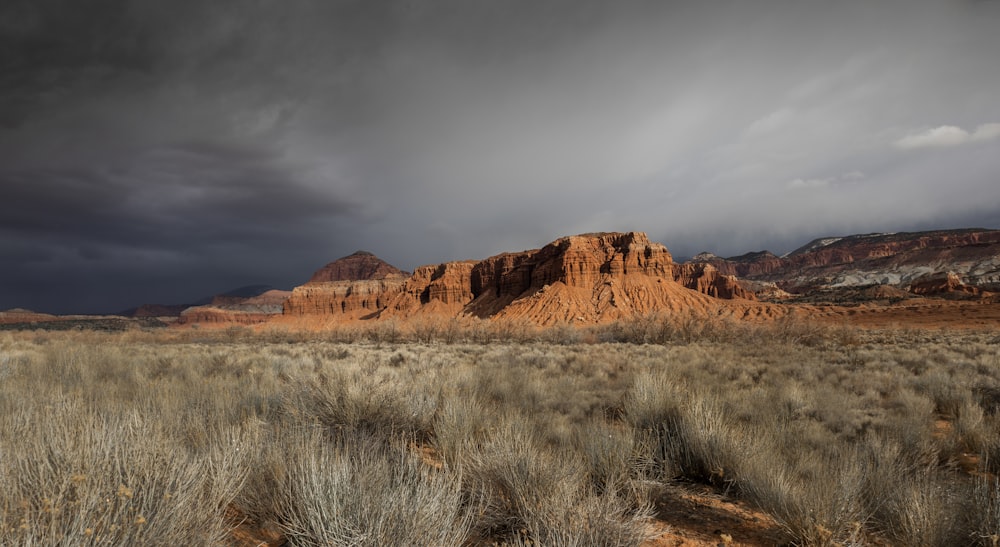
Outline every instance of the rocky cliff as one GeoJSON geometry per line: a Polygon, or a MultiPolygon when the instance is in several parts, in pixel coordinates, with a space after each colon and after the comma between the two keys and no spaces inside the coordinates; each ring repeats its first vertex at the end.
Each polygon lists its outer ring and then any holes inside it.
{"type": "Polygon", "coordinates": [[[662,244],[651,242],[643,232],[585,234],[561,238],[539,249],[497,255],[481,261],[462,261],[420,267],[407,279],[393,274],[382,278],[307,283],[295,289],[285,304],[284,313],[287,317],[323,316],[342,319],[407,318],[422,314],[469,315],[484,318],[497,317],[522,318],[541,324],[568,321],[596,322],[658,311],[690,307],[707,308],[717,299],[754,298],[734,280],[709,266],[673,264],[671,255],[662,244]]]}
{"type": "Polygon", "coordinates": [[[1000,286],[1000,230],[964,229],[908,233],[872,234],[818,239],[780,258],[766,251],[729,258],[720,258],[707,253],[694,257],[690,263],[709,264],[722,273],[757,282],[771,282],[790,293],[805,294],[811,291],[879,285],[908,289],[914,294],[935,294],[930,287],[935,286],[942,292],[956,291],[966,294],[975,293],[969,289],[988,290],[1000,286]],[[917,281],[922,278],[945,279],[945,283],[917,281]],[[957,282],[946,282],[949,273],[957,278],[957,282]]]}
{"type": "Polygon", "coordinates": [[[312,283],[294,288],[291,297],[285,302],[283,312],[287,316],[325,315],[342,316],[347,319],[368,319],[376,316],[387,307],[389,298],[396,296],[402,289],[406,278],[390,278],[392,279],[345,281],[322,283],[312,283]]]}
{"type": "Polygon", "coordinates": [[[685,287],[716,298],[731,299],[738,298],[750,300],[757,300],[754,291],[743,283],[735,276],[723,274],[710,263],[686,263],[684,264],[674,264],[673,271],[674,279],[685,287]]]}

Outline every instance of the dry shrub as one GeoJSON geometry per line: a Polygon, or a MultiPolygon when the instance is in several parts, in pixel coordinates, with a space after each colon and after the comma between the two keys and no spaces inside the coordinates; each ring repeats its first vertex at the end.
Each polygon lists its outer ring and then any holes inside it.
{"type": "Polygon", "coordinates": [[[973,518],[971,524],[971,539],[978,545],[996,547],[1000,542],[1000,481],[994,475],[982,475],[977,477],[974,483],[972,500],[976,509],[972,514],[973,518]]]}
{"type": "Polygon", "coordinates": [[[374,436],[390,437],[403,436],[426,442],[431,436],[433,415],[438,402],[436,393],[412,389],[408,386],[373,374],[352,374],[334,369],[323,373],[320,379],[298,379],[288,393],[288,404],[298,419],[307,423],[315,421],[333,430],[360,430],[374,436]]]}
{"type": "Polygon", "coordinates": [[[89,544],[140,545],[212,545],[222,541],[228,530],[223,520],[223,511],[242,487],[259,430],[254,426],[214,422],[209,426],[210,444],[199,448],[176,441],[186,436],[186,416],[171,414],[173,407],[124,393],[122,387],[138,383],[139,372],[124,376],[121,385],[108,372],[120,366],[115,353],[83,348],[76,352],[68,346],[41,353],[37,360],[22,363],[0,388],[0,400],[18,402],[0,407],[0,545],[78,545],[89,544]],[[65,371],[66,375],[58,380],[49,374],[65,371]]]}
{"type": "Polygon", "coordinates": [[[639,545],[645,538],[645,522],[651,510],[645,506],[638,508],[618,496],[615,487],[598,494],[590,485],[584,463],[573,452],[559,452],[543,447],[515,416],[507,419],[491,437],[466,454],[463,468],[468,498],[476,501],[483,495],[484,508],[476,524],[478,535],[484,538],[493,538],[505,545],[639,545]]]}
{"type": "Polygon", "coordinates": [[[646,495],[659,481],[702,480],[775,516],[795,544],[861,544],[870,539],[901,545],[991,544],[998,532],[996,462],[1000,460],[1000,421],[991,389],[1000,384],[995,335],[971,332],[855,331],[789,323],[759,326],[721,321],[669,323],[656,317],[570,332],[566,326],[547,332],[518,323],[465,319],[420,327],[382,322],[325,332],[192,330],[112,333],[0,333],[0,544],[91,544],[96,533],[113,543],[215,545],[227,533],[222,511],[231,500],[253,518],[286,530],[294,545],[326,541],[437,544],[636,545],[649,515],[646,495]],[[436,509],[433,516],[408,503],[411,499],[436,509]]]}
{"type": "Polygon", "coordinates": [[[497,419],[497,410],[488,408],[480,399],[458,396],[444,398],[438,412],[434,415],[433,430],[433,444],[444,465],[448,467],[455,467],[461,463],[467,451],[481,443],[497,419]]]}
{"type": "Polygon", "coordinates": [[[277,513],[274,517],[293,544],[378,546],[391,545],[421,545],[460,546],[467,542],[473,517],[477,513],[478,503],[463,498],[461,488],[462,474],[438,471],[424,464],[405,448],[360,431],[341,431],[332,438],[319,430],[294,430],[281,438],[286,471],[276,478],[277,513]]]}

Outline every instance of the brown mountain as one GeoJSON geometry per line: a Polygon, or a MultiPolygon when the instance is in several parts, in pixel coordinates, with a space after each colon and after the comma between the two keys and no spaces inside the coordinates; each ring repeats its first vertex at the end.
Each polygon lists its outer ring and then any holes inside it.
{"type": "MultiPolygon", "coordinates": [[[[411,276],[387,275],[379,278],[310,282],[295,289],[283,308],[285,317],[324,317],[334,320],[367,319],[392,317],[407,318],[427,314],[451,316],[468,315],[484,318],[523,318],[541,325],[562,322],[601,322],[656,312],[691,310],[728,314],[760,313],[766,306],[757,305],[752,313],[746,305],[723,306],[724,299],[738,299],[749,304],[754,297],[735,280],[709,265],[675,265],[670,254],[662,244],[651,242],[642,232],[585,234],[561,238],[540,249],[496,255],[481,261],[462,261],[419,267],[411,276]]],[[[363,254],[352,261],[374,264],[378,259],[363,254]]]]}
{"type": "Polygon", "coordinates": [[[313,274],[308,283],[312,284],[328,282],[350,281],[384,279],[396,277],[407,277],[409,274],[383,261],[370,252],[358,251],[350,255],[336,260],[324,266],[313,274]]]}
{"type": "Polygon", "coordinates": [[[781,258],[765,251],[728,258],[722,258],[706,253],[693,257],[691,264],[711,264],[721,272],[754,283],[771,283],[783,291],[804,296],[819,291],[843,291],[872,286],[889,286],[922,295],[982,296],[986,292],[1000,289],[1000,230],[976,229],[963,229],[905,233],[869,234],[817,239],[781,258]]]}

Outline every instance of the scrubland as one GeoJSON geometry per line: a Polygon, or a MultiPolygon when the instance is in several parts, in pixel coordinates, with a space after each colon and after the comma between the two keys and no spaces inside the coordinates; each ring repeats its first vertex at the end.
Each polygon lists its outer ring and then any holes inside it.
{"type": "Polygon", "coordinates": [[[390,323],[309,333],[280,330],[139,330],[115,334],[87,332],[0,332],[0,545],[233,545],[233,528],[243,520],[275,532],[291,545],[639,545],[650,539],[649,523],[666,513],[660,493],[667,485],[702,484],[774,518],[784,543],[798,545],[998,545],[1000,531],[1000,334],[974,331],[862,330],[784,322],[761,325],[652,318],[598,327],[533,329],[524,325],[450,321],[407,326],[390,323]]]}

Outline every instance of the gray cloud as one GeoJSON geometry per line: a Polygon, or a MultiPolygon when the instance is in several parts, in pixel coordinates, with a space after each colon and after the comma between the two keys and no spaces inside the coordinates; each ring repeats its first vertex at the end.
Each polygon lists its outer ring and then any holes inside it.
{"type": "Polygon", "coordinates": [[[1000,119],[1000,76],[995,69],[1000,3],[944,0],[705,2],[476,1],[460,0],[365,2],[355,0],[286,2],[98,0],[84,9],[71,0],[11,0],[0,5],[0,252],[0,309],[17,305],[59,311],[120,308],[150,300],[183,299],[254,282],[291,286],[331,259],[365,247],[401,267],[534,247],[561,235],[595,230],[644,229],[683,257],[705,249],[728,255],[764,247],[781,253],[815,236],[855,232],[965,226],[1000,218],[996,121],[1000,119]]]}

